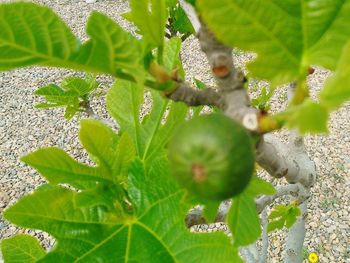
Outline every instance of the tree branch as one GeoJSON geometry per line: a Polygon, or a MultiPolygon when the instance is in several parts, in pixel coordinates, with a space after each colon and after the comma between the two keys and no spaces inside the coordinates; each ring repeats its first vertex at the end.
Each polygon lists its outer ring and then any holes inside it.
{"type": "MultiPolygon", "coordinates": [[[[276,187],[276,194],[272,195],[266,195],[262,196],[256,200],[257,210],[259,214],[263,212],[266,207],[271,204],[277,199],[283,196],[290,195],[298,198],[298,202],[301,203],[309,197],[308,192],[301,184],[288,184],[290,185],[280,186],[276,187]]],[[[201,224],[205,223],[205,219],[202,215],[203,210],[203,206],[199,206],[190,210],[186,218],[186,224],[189,228],[194,225],[201,224]]],[[[221,203],[218,212],[215,222],[224,222],[227,214],[228,214],[231,204],[231,200],[226,200],[221,203]]]]}
{"type": "Polygon", "coordinates": [[[178,85],[174,91],[167,95],[167,97],[175,101],[180,101],[185,103],[189,106],[209,105],[216,106],[220,108],[224,107],[224,102],[222,96],[212,88],[200,89],[196,89],[192,88],[185,82],[179,81],[178,85]]]}
{"type": "Polygon", "coordinates": [[[266,210],[267,209],[264,209],[261,214],[262,231],[262,246],[259,255],[259,262],[257,263],[265,263],[267,259],[268,253],[268,247],[269,243],[268,236],[268,216],[266,210]]]}
{"type": "MultiPolygon", "coordinates": [[[[315,181],[316,175],[315,165],[308,156],[304,146],[302,138],[293,130],[288,144],[284,144],[272,135],[269,134],[262,137],[257,146],[257,150],[256,159],[260,166],[262,167],[275,178],[285,177],[290,184],[286,186],[278,187],[276,195],[270,196],[263,196],[256,201],[259,213],[261,213],[267,205],[271,204],[276,199],[284,195],[292,195],[296,197],[301,204],[300,207],[303,211],[303,216],[306,212],[306,201],[310,193],[310,188],[315,181]]],[[[251,106],[247,92],[244,88],[245,78],[242,73],[236,70],[233,63],[232,50],[231,48],[220,43],[208,29],[204,23],[200,22],[197,26],[198,37],[202,50],[206,55],[217,84],[218,93],[222,96],[223,100],[222,108],[225,114],[235,120],[240,122],[249,130],[253,132],[259,132],[259,120],[261,116],[259,111],[251,106]]],[[[294,226],[290,229],[287,240],[286,263],[300,262],[300,258],[302,246],[305,235],[305,226],[304,217],[300,217],[294,226]]],[[[263,241],[263,248],[261,252],[261,258],[260,262],[265,262],[267,255],[268,244],[267,227],[267,216],[265,211],[262,216],[264,226],[263,241]]],[[[198,207],[191,210],[186,219],[186,223],[195,224],[197,222],[203,223],[202,211],[203,207],[198,207]]],[[[252,247],[248,247],[241,250],[244,257],[250,262],[256,262],[252,247]]],[[[187,8],[183,1],[180,2],[191,21],[193,21],[194,13],[193,8],[187,8]]],[[[219,219],[224,219],[229,209],[229,205],[222,209],[222,215],[219,219]]],[[[292,83],[288,96],[293,93],[295,88],[292,83]]],[[[179,100],[184,100],[186,99],[183,95],[179,100]]]]}
{"type": "Polygon", "coordinates": [[[258,213],[262,213],[266,207],[274,202],[277,198],[287,195],[297,196],[299,192],[301,185],[299,184],[288,184],[290,185],[276,187],[276,194],[272,195],[265,195],[256,200],[257,209],[258,213]]]}
{"type": "Polygon", "coordinates": [[[207,223],[204,217],[203,216],[203,211],[204,207],[202,206],[198,206],[191,209],[190,210],[187,215],[185,221],[187,227],[189,228],[195,225],[198,225],[207,223]]]}
{"type": "Polygon", "coordinates": [[[284,263],[297,263],[302,262],[302,250],[305,237],[305,220],[307,213],[307,201],[303,202],[300,206],[299,204],[299,210],[300,208],[302,214],[297,220],[295,224],[289,229],[286,240],[286,245],[284,259],[284,263]]]}
{"type": "Polygon", "coordinates": [[[251,106],[249,97],[244,86],[246,79],[242,72],[236,70],[233,61],[233,49],[219,42],[215,37],[208,29],[203,22],[199,31],[198,36],[202,51],[206,54],[209,63],[213,74],[216,80],[218,90],[224,99],[225,108],[223,108],[224,114],[241,123],[249,130],[256,132],[259,130],[259,123],[258,123],[260,112],[255,108],[251,106]]]}
{"type": "Polygon", "coordinates": [[[258,255],[257,254],[258,252],[256,247],[255,244],[251,244],[253,245],[248,245],[250,246],[240,248],[240,252],[242,256],[242,257],[246,263],[256,263],[258,259],[258,255]]]}
{"type": "Polygon", "coordinates": [[[114,122],[107,119],[104,119],[97,115],[93,110],[90,104],[91,103],[86,103],[88,104],[84,105],[85,109],[85,113],[87,113],[88,117],[94,119],[99,120],[108,126],[113,128],[118,129],[120,128],[118,124],[114,122]]]}

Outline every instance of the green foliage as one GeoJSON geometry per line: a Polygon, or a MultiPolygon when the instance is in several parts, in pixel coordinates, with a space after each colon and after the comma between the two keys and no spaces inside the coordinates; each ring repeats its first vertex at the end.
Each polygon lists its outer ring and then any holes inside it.
{"type": "Polygon", "coordinates": [[[317,133],[328,133],[327,121],[329,117],[329,113],[328,109],[321,104],[316,103],[310,99],[306,99],[302,105],[293,106],[281,114],[286,118],[289,128],[297,128],[302,135],[308,132],[317,133]]]}
{"type": "Polygon", "coordinates": [[[178,2],[178,0],[166,0],[166,3],[169,8],[172,8],[176,6],[178,2]]]}
{"type": "Polygon", "coordinates": [[[180,54],[182,43],[181,39],[178,37],[173,37],[166,43],[164,47],[163,60],[163,65],[166,69],[170,71],[173,70],[177,70],[179,77],[184,78],[185,78],[185,73],[183,69],[182,63],[180,60],[180,54]]]}
{"type": "Polygon", "coordinates": [[[31,3],[20,3],[0,4],[0,15],[2,19],[0,23],[2,30],[0,34],[0,70],[8,70],[20,67],[35,65],[70,68],[80,70],[84,70],[89,72],[106,73],[116,76],[122,76],[129,79],[140,81],[144,79],[143,67],[141,64],[143,56],[142,49],[138,41],[125,31],[111,19],[100,13],[94,12],[90,15],[87,25],[87,33],[90,38],[87,42],[83,44],[73,35],[71,31],[61,19],[50,8],[31,3]]]}
{"type": "Polygon", "coordinates": [[[170,11],[169,14],[169,26],[171,31],[176,34],[177,33],[183,34],[185,39],[190,35],[194,33],[195,32],[193,27],[185,12],[179,4],[175,4],[177,5],[173,5],[169,6],[170,11]]]}
{"type": "Polygon", "coordinates": [[[144,38],[151,47],[159,47],[163,46],[164,42],[165,30],[164,32],[166,21],[167,21],[168,13],[165,0],[130,0],[131,11],[128,16],[131,21],[137,26],[141,33],[144,38]]]}
{"type": "Polygon", "coordinates": [[[200,80],[196,78],[192,79],[194,80],[194,83],[197,89],[202,89],[206,88],[205,82],[204,84],[201,80],[200,80]]]}
{"type": "Polygon", "coordinates": [[[257,240],[260,236],[261,232],[260,221],[258,214],[256,210],[256,205],[252,197],[243,193],[237,197],[233,198],[233,202],[227,218],[228,224],[234,238],[234,246],[245,246],[250,244],[257,240]]]}
{"type": "Polygon", "coordinates": [[[327,122],[330,112],[337,109],[350,99],[350,81],[349,77],[350,69],[348,63],[350,56],[350,42],[345,46],[335,72],[326,82],[325,86],[321,91],[319,95],[319,104],[309,99],[305,100],[301,105],[291,107],[281,114],[282,115],[286,116],[288,126],[292,128],[298,128],[301,133],[303,134],[307,132],[320,133],[327,133],[328,131],[327,122]]]}
{"type": "Polygon", "coordinates": [[[143,52],[141,44],[138,40],[122,29],[115,21],[100,13],[94,11],[89,17],[86,30],[90,38],[81,48],[80,52],[76,56],[74,60],[80,64],[88,67],[87,70],[92,69],[102,73],[108,73],[114,76],[119,76],[125,74],[132,76],[132,78],[138,82],[143,83],[144,75],[142,62],[143,56],[143,52]]]}
{"type": "Polygon", "coordinates": [[[180,5],[178,0],[167,0],[167,5],[169,9],[169,20],[168,18],[169,25],[172,31],[175,33],[185,34],[186,37],[194,33],[194,29],[191,22],[188,18],[182,7],[180,5]]]}
{"type": "Polygon", "coordinates": [[[187,2],[194,6],[196,5],[196,0],[186,0],[186,2],[187,2]]]}
{"type": "Polygon", "coordinates": [[[181,7],[178,7],[174,12],[174,29],[180,33],[185,34],[189,33],[192,34],[194,33],[194,29],[185,12],[181,7]]]}
{"type": "Polygon", "coordinates": [[[325,87],[320,94],[320,98],[321,104],[331,109],[335,109],[341,106],[342,104],[350,99],[350,67],[349,63],[350,57],[350,41],[344,49],[341,58],[338,63],[337,68],[333,77],[332,77],[326,82],[325,87]]]}
{"type": "Polygon", "coordinates": [[[68,77],[62,81],[60,86],[54,84],[50,84],[46,86],[42,87],[35,91],[35,95],[43,96],[47,102],[38,104],[34,107],[39,108],[44,108],[65,107],[65,119],[70,120],[77,112],[86,110],[86,107],[89,103],[89,97],[92,92],[98,87],[98,83],[95,80],[95,78],[89,78],[84,79],[72,77],[68,77]]]}
{"type": "Polygon", "coordinates": [[[196,202],[196,206],[198,203],[204,204],[203,215],[206,220],[206,222],[214,222],[217,216],[219,207],[221,203],[222,202],[217,201],[199,200],[196,202]]]}
{"type": "Polygon", "coordinates": [[[270,214],[268,218],[270,219],[270,221],[268,225],[268,232],[271,232],[277,229],[282,229],[285,225],[285,227],[289,228],[295,223],[297,219],[301,214],[300,210],[297,205],[296,203],[292,203],[289,205],[276,205],[273,210],[270,214]]]}
{"type": "MultiPolygon", "coordinates": [[[[204,84],[201,80],[200,80],[196,78],[193,78],[193,80],[194,84],[197,89],[202,89],[206,88],[205,82],[204,84]]],[[[193,108],[193,112],[192,116],[194,117],[199,116],[202,111],[204,107],[205,106],[198,106],[193,108]]],[[[211,108],[213,109],[212,105],[211,108]]],[[[217,110],[216,112],[218,112],[217,110]]]]}
{"type": "Polygon", "coordinates": [[[267,89],[266,87],[263,87],[261,91],[261,94],[256,98],[251,100],[252,105],[256,107],[261,110],[268,111],[270,108],[269,102],[274,93],[275,89],[271,88],[267,89]]]}
{"type": "MultiPolygon", "coordinates": [[[[170,102],[152,91],[152,110],[140,121],[140,109],[143,102],[144,88],[137,83],[118,80],[108,95],[108,110],[121,126],[120,134],[114,133],[110,128],[96,120],[85,120],[81,121],[80,140],[95,165],[90,166],[77,162],[62,150],[55,148],[41,149],[22,158],[22,160],[36,169],[46,178],[49,183],[39,188],[31,195],[25,197],[5,212],[4,217],[19,226],[43,230],[53,236],[57,242],[56,246],[39,261],[52,262],[58,261],[71,262],[78,260],[87,261],[109,261],[112,257],[114,261],[136,262],[212,262],[216,260],[223,262],[241,262],[236,249],[230,244],[230,240],[222,233],[194,235],[189,232],[184,223],[184,218],[189,207],[183,203],[184,191],[172,180],[167,161],[162,153],[173,130],[184,121],[188,108],[183,104],[170,102]],[[68,189],[60,184],[73,186],[76,190],[68,189]],[[167,110],[167,119],[163,120],[167,110]],[[215,250],[207,249],[214,246],[215,250]]],[[[167,67],[173,68],[178,65],[179,42],[175,39],[170,42],[164,53],[164,61],[167,67]]],[[[3,246],[4,254],[9,255],[8,247],[3,246]]],[[[17,252],[10,258],[18,256],[17,252]]]]}
{"type": "Polygon", "coordinates": [[[1,18],[0,26],[2,29],[0,35],[0,70],[7,70],[28,65],[39,64],[57,66],[66,66],[66,62],[71,60],[71,57],[79,50],[80,44],[71,31],[48,7],[41,6],[30,3],[13,3],[9,4],[0,4],[0,14],[1,18]]]}
{"type": "MultiPolygon", "coordinates": [[[[179,78],[186,79],[180,60],[181,38],[173,37],[167,43],[164,39],[167,20],[173,33],[182,35],[182,39],[193,32],[193,28],[177,0],[131,0],[131,12],[124,16],[137,26],[142,39],[138,40],[105,15],[93,11],[88,20],[86,30],[89,39],[82,44],[62,20],[50,8],[27,2],[5,3],[0,5],[0,71],[35,65],[66,68],[89,72],[108,74],[117,78],[107,97],[107,109],[120,126],[118,133],[97,120],[81,120],[80,140],[94,165],[79,163],[63,150],[53,147],[40,149],[23,157],[23,161],[38,171],[48,182],[32,194],[24,197],[4,213],[5,218],[18,226],[46,231],[56,239],[56,246],[49,252],[44,251],[33,236],[19,235],[2,241],[1,248],[6,262],[160,262],[241,262],[237,252],[238,247],[248,245],[257,240],[261,233],[260,221],[254,200],[257,196],[276,194],[272,185],[254,176],[245,190],[234,198],[226,221],[234,237],[229,238],[222,233],[191,234],[183,223],[187,212],[194,201],[205,206],[204,215],[210,222],[214,220],[219,203],[189,198],[185,191],[173,180],[166,155],[167,144],[176,129],[189,116],[189,108],[183,104],[171,102],[154,90],[146,93],[147,100],[152,100],[152,108],[146,112],[142,110],[145,99],[145,86],[159,89],[160,85],[147,71],[155,58],[165,73],[176,72],[179,78]]],[[[224,42],[233,47],[256,52],[259,57],[248,66],[250,75],[270,81],[273,86],[293,81],[307,92],[306,77],[310,65],[317,65],[335,71],[319,94],[319,103],[306,98],[276,116],[293,128],[297,128],[302,132],[326,132],[329,113],[350,99],[350,41],[350,0],[309,0],[295,1],[191,0],[208,26],[224,42]]],[[[37,104],[37,108],[66,107],[65,117],[69,119],[75,114],[86,109],[91,93],[98,87],[95,78],[66,78],[60,85],[50,84],[37,90],[36,94],[45,98],[45,103],[37,104]]],[[[295,203],[286,206],[277,205],[270,215],[269,231],[292,226],[301,212],[295,203]]],[[[273,91],[264,88],[258,99],[251,102],[260,109],[266,110],[273,91]]],[[[195,78],[196,89],[205,88],[205,84],[195,78]]],[[[192,116],[199,116],[202,106],[193,110],[192,116]]]]}
{"type": "Polygon", "coordinates": [[[256,176],[253,176],[253,177],[245,191],[246,194],[254,197],[260,195],[272,195],[276,194],[276,190],[272,184],[256,176]]]}
{"type": "Polygon", "coordinates": [[[258,53],[258,58],[248,66],[249,71],[256,77],[269,80],[275,84],[281,84],[305,78],[308,68],[312,65],[319,65],[334,70],[343,48],[350,36],[350,21],[348,17],[350,10],[350,1],[346,0],[327,1],[311,0],[296,1],[292,0],[281,1],[231,0],[212,1],[208,0],[198,0],[197,4],[204,19],[221,40],[234,47],[258,53]]]}
{"type": "Polygon", "coordinates": [[[38,170],[47,180],[51,184],[69,184],[79,189],[88,189],[96,186],[96,182],[112,185],[120,189],[119,181],[126,181],[117,177],[122,175],[126,176],[125,167],[135,156],[135,151],[128,135],[124,135],[120,138],[108,127],[94,120],[83,120],[81,123],[80,138],[82,143],[97,166],[94,167],[79,163],[62,150],[54,147],[40,149],[26,156],[21,158],[21,160],[38,170]],[[128,148],[124,147],[127,143],[128,148]]]}
{"type": "Polygon", "coordinates": [[[45,255],[45,251],[43,249],[40,245],[37,239],[33,237],[28,235],[21,234],[11,238],[3,240],[1,243],[1,247],[3,252],[3,256],[6,263],[12,263],[25,262],[32,263],[36,262],[45,255]]]}
{"type": "MultiPolygon", "coordinates": [[[[109,92],[107,98],[107,107],[111,115],[121,127],[122,131],[126,131],[131,137],[136,147],[137,154],[142,160],[147,161],[165,153],[161,151],[168,141],[170,136],[175,128],[184,120],[188,112],[188,107],[181,103],[173,103],[165,99],[157,92],[151,91],[152,101],[152,110],[140,121],[141,107],[144,100],[144,87],[132,82],[117,80],[115,84],[109,92]],[[162,120],[166,111],[168,115],[166,122],[162,125],[162,120]]],[[[173,69],[177,67],[182,68],[181,64],[178,57],[180,50],[181,43],[178,38],[173,38],[165,44],[163,56],[164,66],[168,69],[173,69]]]]}
{"type": "Polygon", "coordinates": [[[232,199],[232,205],[229,211],[227,221],[229,227],[233,236],[234,244],[236,246],[246,246],[256,241],[260,237],[261,233],[261,228],[259,216],[257,211],[256,206],[254,199],[257,195],[263,195],[261,194],[271,195],[275,193],[274,187],[269,183],[255,176],[254,176],[245,191],[238,196],[232,199]]]}
{"type": "MultiPolygon", "coordinates": [[[[320,92],[321,104],[317,104],[308,100],[301,105],[287,109],[284,120],[290,128],[298,128],[302,134],[309,132],[314,133],[322,133],[327,132],[327,123],[330,110],[334,110],[350,98],[350,83],[346,73],[349,56],[350,22],[347,15],[350,11],[350,0],[331,1],[305,0],[298,2],[292,0],[263,2],[254,0],[247,1],[235,0],[223,0],[219,3],[208,0],[199,0],[197,4],[201,14],[208,25],[223,42],[230,45],[244,50],[257,52],[258,58],[249,64],[248,68],[252,76],[270,81],[273,86],[293,81],[297,82],[298,86],[304,85],[308,70],[313,65],[318,65],[331,70],[338,69],[336,75],[328,81],[325,88],[320,92]]],[[[266,95],[262,94],[261,99],[253,100],[253,105],[266,105],[265,101],[270,96],[266,95]]],[[[305,87],[307,94],[309,87],[305,87]]]]}
{"type": "MultiPolygon", "coordinates": [[[[133,213],[127,213],[115,205],[121,200],[116,196],[108,195],[109,199],[103,200],[105,205],[97,204],[93,205],[84,203],[86,190],[78,192],[58,186],[49,185],[31,195],[24,197],[15,205],[5,212],[5,217],[18,225],[31,228],[40,229],[49,233],[57,239],[57,245],[39,262],[55,262],[59,260],[66,262],[72,262],[78,260],[108,262],[111,258],[117,262],[122,261],[129,262],[212,262],[217,258],[222,262],[239,262],[237,253],[223,233],[196,235],[192,234],[186,229],[183,219],[186,213],[181,204],[183,194],[171,180],[165,159],[157,159],[150,170],[146,170],[141,160],[135,160],[131,166],[128,190],[130,200],[133,206],[133,213]],[[207,250],[212,246],[216,246],[216,250],[207,250]]],[[[90,189],[90,193],[95,191],[90,189]]]]}
{"type": "Polygon", "coordinates": [[[177,125],[183,121],[187,114],[188,108],[183,104],[172,103],[164,99],[157,92],[152,92],[153,103],[152,110],[140,123],[139,117],[144,93],[142,88],[130,82],[118,81],[110,91],[107,98],[107,106],[110,113],[121,126],[121,130],[129,133],[135,143],[137,152],[142,160],[146,160],[154,158],[155,156],[164,154],[161,150],[168,141],[170,135],[177,125]],[[164,126],[162,123],[162,119],[168,107],[169,107],[169,116],[164,126]]]}
{"type": "MultiPolygon", "coordinates": [[[[237,251],[231,246],[228,238],[222,233],[199,235],[191,234],[184,225],[184,218],[187,210],[182,201],[184,193],[172,180],[166,159],[157,157],[148,160],[147,164],[140,159],[135,157],[134,142],[131,138],[135,133],[132,128],[123,129],[129,122],[119,122],[122,126],[121,135],[117,135],[110,128],[97,121],[85,120],[81,122],[80,140],[97,166],[83,165],[70,158],[65,152],[56,148],[42,149],[23,158],[25,162],[36,168],[51,183],[40,188],[33,194],[23,198],[15,205],[5,212],[5,218],[20,226],[43,230],[55,237],[57,241],[55,248],[44,257],[40,262],[51,262],[59,259],[69,263],[75,260],[94,261],[98,260],[107,261],[112,258],[118,262],[123,259],[127,262],[211,262],[215,259],[220,259],[220,262],[239,262],[237,251]],[[79,192],[61,187],[62,182],[79,189],[79,192]],[[216,246],[216,250],[207,250],[212,246],[216,246]]],[[[169,113],[167,122],[160,128],[159,120],[165,112],[159,106],[169,102],[159,97],[159,101],[154,103],[150,116],[139,125],[149,133],[140,142],[147,142],[149,151],[161,151],[164,144],[157,144],[152,148],[149,136],[154,138],[159,129],[169,138],[169,129],[183,120],[178,118],[179,114],[169,113]]],[[[119,93],[115,99],[119,101],[123,98],[132,96],[135,89],[124,89],[131,94],[119,93]]],[[[146,158],[147,154],[141,155],[139,151],[137,156],[146,158]]]]}

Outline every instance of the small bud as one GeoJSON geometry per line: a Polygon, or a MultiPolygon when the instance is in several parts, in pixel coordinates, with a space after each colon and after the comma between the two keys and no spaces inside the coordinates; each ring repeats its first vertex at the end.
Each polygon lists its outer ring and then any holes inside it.
{"type": "Polygon", "coordinates": [[[223,66],[217,66],[219,67],[214,67],[212,70],[215,76],[221,78],[222,78],[226,77],[229,73],[230,72],[228,68],[229,67],[223,66]]]}
{"type": "Polygon", "coordinates": [[[311,67],[309,67],[308,70],[308,75],[310,75],[314,73],[315,71],[315,69],[311,67]]]}
{"type": "Polygon", "coordinates": [[[149,70],[150,74],[154,77],[155,77],[158,82],[160,83],[164,83],[170,80],[172,80],[172,77],[169,72],[166,71],[166,69],[156,63],[151,63],[149,70]]]}
{"type": "Polygon", "coordinates": [[[281,128],[282,124],[280,123],[272,116],[261,114],[260,114],[258,122],[259,122],[259,131],[264,133],[273,131],[274,130],[281,128]]]}
{"type": "Polygon", "coordinates": [[[221,54],[213,56],[212,70],[214,74],[216,77],[223,78],[229,75],[230,71],[230,70],[229,66],[230,62],[227,56],[223,54],[221,54]]]}

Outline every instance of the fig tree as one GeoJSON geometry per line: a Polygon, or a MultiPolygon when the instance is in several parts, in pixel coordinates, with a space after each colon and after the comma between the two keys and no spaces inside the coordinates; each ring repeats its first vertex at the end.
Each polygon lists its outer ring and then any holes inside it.
{"type": "Polygon", "coordinates": [[[253,173],[254,167],[254,148],[250,137],[245,128],[228,117],[221,114],[211,114],[197,117],[190,120],[180,127],[170,141],[168,149],[168,155],[173,174],[182,186],[186,188],[193,194],[200,198],[211,200],[222,200],[227,199],[240,193],[248,184],[253,173]]]}

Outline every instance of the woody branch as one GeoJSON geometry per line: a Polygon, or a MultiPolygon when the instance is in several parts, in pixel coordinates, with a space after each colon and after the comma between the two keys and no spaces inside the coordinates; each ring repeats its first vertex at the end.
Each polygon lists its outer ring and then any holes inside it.
{"type": "MultiPolygon", "coordinates": [[[[306,212],[306,201],[310,193],[310,188],[316,180],[316,173],[314,163],[308,156],[305,149],[302,138],[298,136],[295,132],[291,132],[289,144],[282,143],[274,136],[270,134],[262,136],[260,141],[257,146],[257,161],[272,177],[279,178],[284,177],[290,185],[278,188],[275,196],[263,197],[257,200],[258,212],[264,212],[265,207],[272,203],[275,199],[284,195],[293,195],[301,205],[300,205],[303,215],[292,228],[289,232],[287,239],[287,250],[285,262],[296,262],[300,256],[300,248],[304,239],[305,231],[305,224],[304,219],[306,212]]],[[[216,81],[218,92],[221,96],[222,104],[221,108],[225,114],[235,120],[240,122],[249,130],[253,132],[259,132],[259,111],[251,107],[248,95],[244,87],[245,78],[242,73],[237,71],[233,64],[232,49],[220,43],[206,26],[206,25],[198,20],[192,8],[183,1],[179,1],[195,27],[200,44],[203,51],[206,55],[216,81]]],[[[202,221],[201,212],[201,208],[191,210],[187,222],[192,224],[196,221],[191,219],[191,214],[200,221],[202,221]]],[[[224,203],[218,211],[222,213],[217,217],[224,218],[230,206],[224,203]]],[[[289,94],[293,94],[293,84],[289,89],[289,94]]],[[[262,251],[264,258],[266,252],[262,251]]]]}

